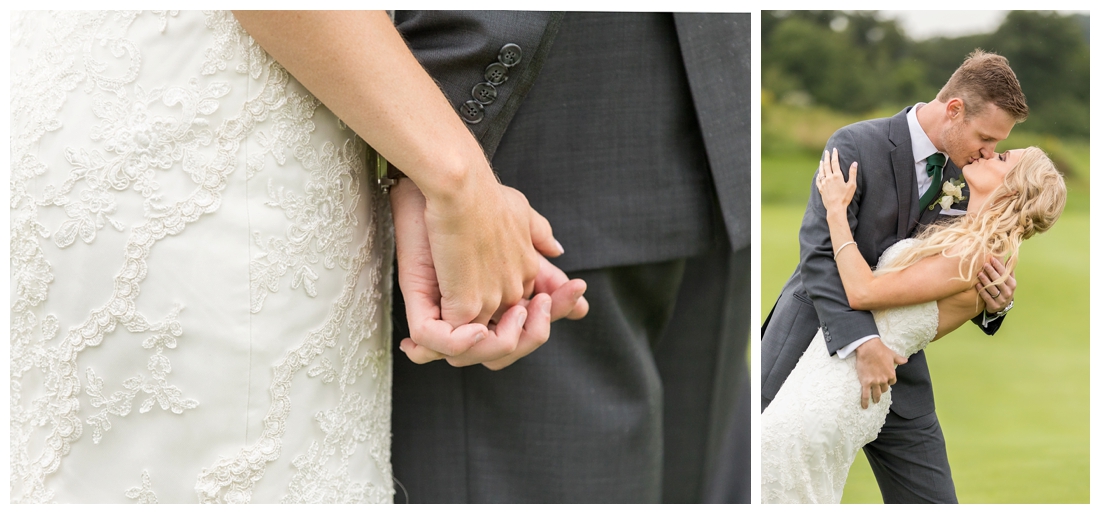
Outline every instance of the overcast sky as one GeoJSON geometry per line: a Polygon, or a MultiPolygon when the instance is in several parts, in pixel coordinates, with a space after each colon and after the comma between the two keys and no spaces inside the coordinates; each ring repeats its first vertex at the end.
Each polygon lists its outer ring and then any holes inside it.
{"type": "MultiPolygon", "coordinates": [[[[879,15],[888,19],[892,18],[898,20],[908,36],[915,40],[922,40],[939,36],[954,37],[973,34],[986,33],[994,31],[1005,17],[1007,11],[900,11],[882,10],[879,15]]],[[[1058,11],[1064,13],[1078,12],[1085,13],[1089,11],[1058,11]]]]}

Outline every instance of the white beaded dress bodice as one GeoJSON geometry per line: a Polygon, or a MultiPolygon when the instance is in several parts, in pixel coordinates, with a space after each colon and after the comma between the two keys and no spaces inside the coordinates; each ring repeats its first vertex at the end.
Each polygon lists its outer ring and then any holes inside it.
{"type": "MultiPolygon", "coordinates": [[[[891,402],[891,391],[884,394],[878,403],[871,403],[868,409],[861,409],[861,388],[855,368],[855,355],[843,359],[829,354],[820,328],[809,346],[761,418],[762,499],[764,503],[839,503],[849,470],[860,447],[874,440],[885,421],[891,402]]],[[[906,358],[922,349],[935,337],[938,326],[938,302],[931,301],[915,305],[873,311],[880,338],[887,347],[906,358]]],[[[893,244],[879,259],[879,266],[887,265],[916,240],[906,239],[893,244]]]]}
{"type": "Polygon", "coordinates": [[[13,12],[11,16],[11,223],[10,495],[13,502],[386,502],[393,496],[390,450],[390,269],[392,242],[388,204],[364,175],[366,146],[256,44],[228,12],[61,12],[13,12]]]}
{"type": "MultiPolygon", "coordinates": [[[[907,357],[923,349],[935,338],[939,320],[938,306],[936,300],[917,304],[872,311],[880,338],[887,347],[900,355],[907,357]]],[[[891,246],[879,258],[879,268],[888,265],[905,249],[916,243],[916,239],[904,239],[891,246]]]]}

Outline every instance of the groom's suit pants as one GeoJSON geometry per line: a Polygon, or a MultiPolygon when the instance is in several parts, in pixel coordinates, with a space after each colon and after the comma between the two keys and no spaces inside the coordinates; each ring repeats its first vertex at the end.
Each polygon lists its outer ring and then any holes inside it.
{"type": "MultiPolygon", "coordinates": [[[[394,360],[393,461],[395,478],[402,484],[394,501],[420,503],[469,502],[473,503],[554,502],[586,503],[681,502],[748,502],[749,432],[743,422],[750,411],[746,354],[749,329],[749,248],[732,253],[724,242],[700,256],[658,263],[575,272],[572,276],[587,280],[591,313],[583,320],[554,323],[550,339],[543,347],[504,370],[494,372],[480,366],[453,368],[441,361],[417,367],[397,351],[394,360]]],[[[408,333],[402,316],[395,316],[395,342],[408,333]]],[[[403,312],[404,304],[394,303],[395,312],[403,312]]]]}
{"type": "Polygon", "coordinates": [[[878,482],[885,503],[958,503],[948,461],[944,436],[935,412],[912,419],[902,418],[891,411],[882,430],[876,439],[863,448],[865,454],[878,482]]]}

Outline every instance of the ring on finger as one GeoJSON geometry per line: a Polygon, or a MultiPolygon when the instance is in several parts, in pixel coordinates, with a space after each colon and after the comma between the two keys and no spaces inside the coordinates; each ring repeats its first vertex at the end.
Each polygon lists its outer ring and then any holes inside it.
{"type": "Polygon", "coordinates": [[[996,295],[991,295],[991,298],[995,299],[999,297],[1001,294],[998,289],[998,291],[996,295]]]}

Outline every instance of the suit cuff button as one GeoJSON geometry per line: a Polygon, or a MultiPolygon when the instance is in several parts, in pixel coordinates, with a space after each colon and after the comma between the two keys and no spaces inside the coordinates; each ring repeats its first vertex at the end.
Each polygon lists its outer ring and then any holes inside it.
{"type": "Polygon", "coordinates": [[[484,76],[487,82],[492,85],[496,86],[501,84],[507,80],[508,71],[508,67],[499,62],[496,62],[491,64],[486,68],[484,76]]]}
{"type": "Polygon", "coordinates": [[[511,67],[514,66],[520,62],[522,55],[522,51],[519,45],[512,43],[508,43],[502,47],[498,55],[498,59],[500,63],[507,67],[511,67]]]}
{"type": "Polygon", "coordinates": [[[483,105],[489,105],[497,98],[498,94],[497,90],[491,83],[483,82],[474,86],[471,92],[473,99],[483,105]]]}
{"type": "Polygon", "coordinates": [[[475,100],[469,100],[460,106],[458,110],[460,115],[467,124],[478,124],[484,117],[484,106],[475,100]]]}

